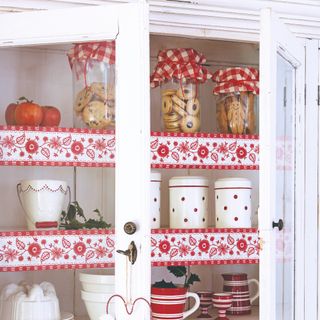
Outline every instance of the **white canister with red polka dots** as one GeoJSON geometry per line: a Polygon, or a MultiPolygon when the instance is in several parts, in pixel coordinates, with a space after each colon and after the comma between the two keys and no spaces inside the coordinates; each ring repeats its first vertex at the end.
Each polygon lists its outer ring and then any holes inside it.
{"type": "Polygon", "coordinates": [[[215,202],[216,224],[216,228],[251,228],[251,194],[252,186],[251,181],[245,178],[223,178],[215,181],[215,202]]]}
{"type": "Polygon", "coordinates": [[[151,172],[150,187],[150,194],[151,198],[150,202],[151,226],[151,228],[160,228],[160,205],[161,177],[161,173],[157,172],[151,172]]]}
{"type": "Polygon", "coordinates": [[[209,182],[205,177],[193,176],[183,176],[179,177],[174,177],[170,179],[169,184],[170,212],[170,228],[204,228],[208,227],[208,196],[209,182]]]}

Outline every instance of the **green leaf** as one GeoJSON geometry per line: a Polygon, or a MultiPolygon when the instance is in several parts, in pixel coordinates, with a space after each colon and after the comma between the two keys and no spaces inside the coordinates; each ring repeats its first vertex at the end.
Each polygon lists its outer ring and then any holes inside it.
{"type": "Polygon", "coordinates": [[[71,221],[72,220],[75,218],[77,211],[76,206],[72,203],[71,203],[68,209],[67,216],[66,215],[67,220],[71,221]]]}
{"type": "Polygon", "coordinates": [[[188,286],[193,285],[194,282],[200,282],[200,279],[198,275],[196,274],[191,273],[191,274],[185,285],[185,287],[190,287],[188,286]]]}
{"type": "Polygon", "coordinates": [[[171,282],[166,282],[165,280],[161,280],[163,281],[155,282],[152,286],[152,287],[157,288],[176,288],[176,286],[171,282]]]}
{"type": "Polygon", "coordinates": [[[182,266],[168,266],[167,268],[169,271],[171,273],[177,277],[181,277],[186,276],[187,272],[187,271],[186,267],[182,266]]]}

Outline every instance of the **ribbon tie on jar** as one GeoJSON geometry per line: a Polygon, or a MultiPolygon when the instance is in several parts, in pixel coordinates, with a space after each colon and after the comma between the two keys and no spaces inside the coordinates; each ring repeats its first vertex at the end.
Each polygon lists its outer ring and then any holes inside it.
{"type": "Polygon", "coordinates": [[[203,66],[206,61],[204,55],[191,48],[177,48],[175,49],[168,49],[160,51],[158,55],[158,62],[150,78],[150,84],[152,88],[154,88],[170,80],[174,79],[179,80],[181,84],[185,81],[188,80],[194,83],[203,83],[212,78],[212,73],[203,66]]]}
{"type": "Polygon", "coordinates": [[[104,41],[102,42],[96,42],[80,43],[75,45],[67,54],[69,61],[69,63],[72,70],[75,67],[78,67],[75,71],[78,80],[82,74],[84,77],[85,86],[87,87],[87,75],[88,63],[90,63],[90,60],[94,60],[104,62],[110,65],[115,63],[115,41],[104,41]],[[83,64],[75,64],[75,62],[83,62],[83,64]]]}
{"type": "Polygon", "coordinates": [[[240,68],[242,67],[231,67],[233,68],[220,69],[216,71],[213,75],[212,80],[217,83],[213,91],[214,94],[228,93],[239,92],[251,92],[254,94],[259,94],[259,72],[257,69],[250,67],[240,68]]]}

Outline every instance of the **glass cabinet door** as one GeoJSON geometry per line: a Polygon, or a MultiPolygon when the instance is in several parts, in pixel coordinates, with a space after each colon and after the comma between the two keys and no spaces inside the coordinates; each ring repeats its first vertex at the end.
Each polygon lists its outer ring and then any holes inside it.
{"type": "Polygon", "coordinates": [[[260,97],[260,137],[261,151],[260,174],[260,199],[259,224],[261,241],[260,276],[261,285],[260,300],[260,319],[275,319],[280,320],[303,319],[295,312],[299,312],[295,305],[295,297],[298,298],[299,293],[299,266],[296,260],[299,255],[299,247],[300,230],[296,227],[299,223],[299,218],[303,213],[301,207],[303,191],[302,187],[303,162],[301,146],[303,135],[300,129],[302,121],[300,115],[303,109],[304,69],[304,46],[290,34],[276,19],[270,9],[262,10],[261,20],[260,73],[261,92],[260,97]]]}
{"type": "Polygon", "coordinates": [[[140,319],[150,319],[150,310],[148,304],[138,301],[131,312],[132,305],[137,298],[142,298],[149,302],[151,281],[149,208],[149,199],[150,163],[148,155],[150,138],[149,101],[149,34],[148,5],[142,2],[126,4],[117,4],[58,10],[40,11],[12,14],[2,14],[0,22],[0,47],[37,46],[72,44],[82,42],[115,40],[116,44],[116,158],[115,181],[115,251],[132,254],[133,243],[137,251],[133,254],[136,259],[129,259],[127,254],[115,253],[115,292],[123,298],[131,314],[129,315],[122,300],[115,299],[117,320],[140,319]],[[136,229],[134,233],[123,227],[128,221],[136,225],[136,229]]]}

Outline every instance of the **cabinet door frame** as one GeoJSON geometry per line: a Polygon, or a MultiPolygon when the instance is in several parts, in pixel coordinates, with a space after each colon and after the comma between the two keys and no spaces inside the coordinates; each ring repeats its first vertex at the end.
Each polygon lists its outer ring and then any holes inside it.
{"type": "Polygon", "coordinates": [[[318,319],[319,315],[317,305],[317,282],[319,281],[320,271],[318,262],[320,242],[317,243],[318,231],[318,196],[319,188],[318,184],[319,178],[319,108],[318,94],[320,60],[319,47],[319,40],[306,40],[306,93],[305,116],[305,173],[305,227],[305,235],[304,250],[306,254],[304,258],[305,280],[305,297],[304,301],[305,319],[318,319]],[[314,134],[318,131],[318,135],[314,134]]]}
{"type": "MultiPolygon", "coordinates": [[[[305,55],[304,42],[296,39],[278,20],[270,9],[262,9],[261,14],[260,53],[260,143],[261,148],[260,161],[260,183],[259,192],[260,196],[259,225],[260,234],[263,244],[260,254],[260,281],[261,285],[260,298],[263,302],[260,308],[260,319],[276,319],[276,250],[276,238],[278,229],[272,229],[272,222],[277,221],[276,202],[276,147],[277,143],[276,132],[274,124],[277,118],[276,105],[276,59],[278,52],[296,68],[295,123],[296,128],[295,133],[295,211],[295,226],[304,226],[304,169],[305,135],[304,131],[305,117],[304,89],[305,85],[305,55]]],[[[294,281],[295,285],[293,307],[295,308],[294,313],[296,319],[304,319],[304,305],[300,302],[304,300],[304,228],[294,228],[294,249],[295,259],[294,281]]]]}
{"type": "MultiPolygon", "coordinates": [[[[132,266],[125,256],[117,253],[115,257],[115,292],[124,297],[129,306],[138,296],[150,301],[151,268],[150,253],[150,231],[149,208],[150,170],[149,146],[150,140],[150,109],[149,86],[149,8],[145,2],[136,3],[29,12],[1,15],[0,24],[0,47],[58,44],[80,42],[111,40],[116,39],[116,95],[117,99],[116,116],[116,156],[117,160],[115,190],[115,235],[116,249],[127,250],[131,241],[135,242],[138,251],[136,263],[132,266]],[[129,221],[133,221],[138,226],[135,235],[129,235],[124,232],[123,225],[129,221]]],[[[149,319],[150,311],[148,304],[137,303],[133,313],[129,317],[121,300],[116,300],[116,315],[118,320],[137,319],[149,319]]]]}

